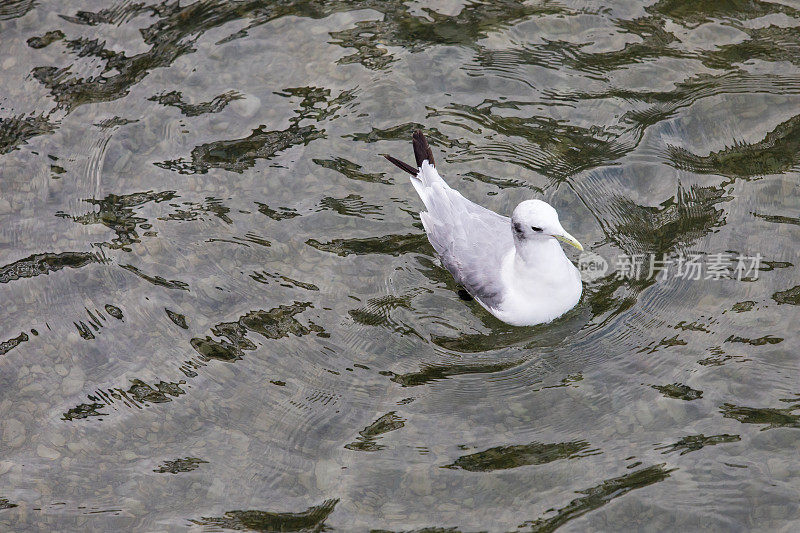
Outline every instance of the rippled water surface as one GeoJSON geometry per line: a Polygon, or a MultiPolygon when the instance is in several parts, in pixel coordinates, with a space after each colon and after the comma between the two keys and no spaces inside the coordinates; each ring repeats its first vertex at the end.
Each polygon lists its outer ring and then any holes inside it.
{"type": "Polygon", "coordinates": [[[795,530],[800,519],[800,427],[798,238],[800,234],[800,4],[796,1],[486,1],[94,1],[2,0],[0,15],[0,530],[106,531],[379,531],[795,530]],[[564,227],[612,265],[606,275],[587,284],[580,306],[549,326],[508,327],[465,298],[439,265],[418,221],[421,204],[405,176],[378,155],[388,153],[411,161],[410,134],[425,130],[444,176],[469,198],[507,215],[521,199],[542,197],[558,208],[564,227]],[[740,279],[626,278],[615,261],[631,253],[667,259],[691,253],[762,256],[759,269],[740,279]]]}

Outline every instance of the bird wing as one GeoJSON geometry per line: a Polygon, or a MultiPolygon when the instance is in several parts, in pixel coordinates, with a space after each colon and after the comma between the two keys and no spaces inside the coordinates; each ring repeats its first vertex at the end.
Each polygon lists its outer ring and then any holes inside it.
{"type": "Polygon", "coordinates": [[[472,202],[450,187],[439,175],[435,168],[425,161],[412,182],[428,210],[419,213],[429,239],[445,267],[468,292],[486,306],[497,309],[503,297],[503,285],[501,281],[501,267],[504,256],[514,247],[510,219],[472,202]]]}
{"type": "Polygon", "coordinates": [[[435,168],[432,152],[421,130],[413,133],[413,145],[417,168],[388,155],[383,155],[386,159],[411,175],[411,181],[427,209],[419,214],[431,243],[447,269],[462,286],[485,307],[497,309],[503,298],[503,284],[501,278],[501,269],[503,258],[514,247],[510,219],[472,202],[465,198],[457,191],[449,187],[435,168]]]}

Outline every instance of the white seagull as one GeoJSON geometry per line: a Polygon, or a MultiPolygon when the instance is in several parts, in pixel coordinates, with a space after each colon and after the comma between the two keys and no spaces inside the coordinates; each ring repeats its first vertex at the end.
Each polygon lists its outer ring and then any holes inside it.
{"type": "Polygon", "coordinates": [[[582,284],[579,271],[566,256],[557,240],[583,250],[582,245],[561,227],[556,210],[546,202],[537,199],[522,201],[514,210],[510,219],[472,202],[447,185],[434,166],[433,154],[422,132],[417,130],[412,136],[417,168],[388,155],[384,157],[412,176],[411,181],[428,211],[420,211],[420,217],[430,242],[446,268],[466,291],[494,316],[510,325],[527,326],[549,322],[564,314],[578,303],[582,292],[582,284]]]}

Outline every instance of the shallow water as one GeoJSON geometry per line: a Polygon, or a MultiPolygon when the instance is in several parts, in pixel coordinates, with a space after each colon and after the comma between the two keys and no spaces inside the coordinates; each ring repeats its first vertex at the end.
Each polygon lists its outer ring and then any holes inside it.
{"type": "Polygon", "coordinates": [[[70,2],[8,0],[0,2],[0,450],[0,527],[5,530],[112,531],[300,531],[794,530],[798,521],[800,424],[797,241],[800,231],[800,3],[751,0],[710,2],[471,2],[326,1],[70,2]],[[588,283],[580,306],[546,327],[509,328],[463,297],[426,242],[417,213],[421,205],[407,179],[378,154],[411,160],[410,134],[418,127],[427,132],[443,176],[471,199],[506,214],[523,198],[542,197],[558,208],[564,227],[611,265],[606,274],[588,283]],[[631,280],[619,258],[638,254],[669,262],[694,252],[707,268],[715,254],[763,258],[748,275],[689,279],[676,273],[631,280]]]}

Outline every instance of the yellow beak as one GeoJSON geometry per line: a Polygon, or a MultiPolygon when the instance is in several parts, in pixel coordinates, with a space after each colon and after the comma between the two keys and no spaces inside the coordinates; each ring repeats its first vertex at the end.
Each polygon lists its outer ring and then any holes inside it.
{"type": "Polygon", "coordinates": [[[575,247],[582,252],[584,250],[582,245],[575,238],[565,231],[562,235],[554,235],[555,238],[560,241],[575,247]]]}

